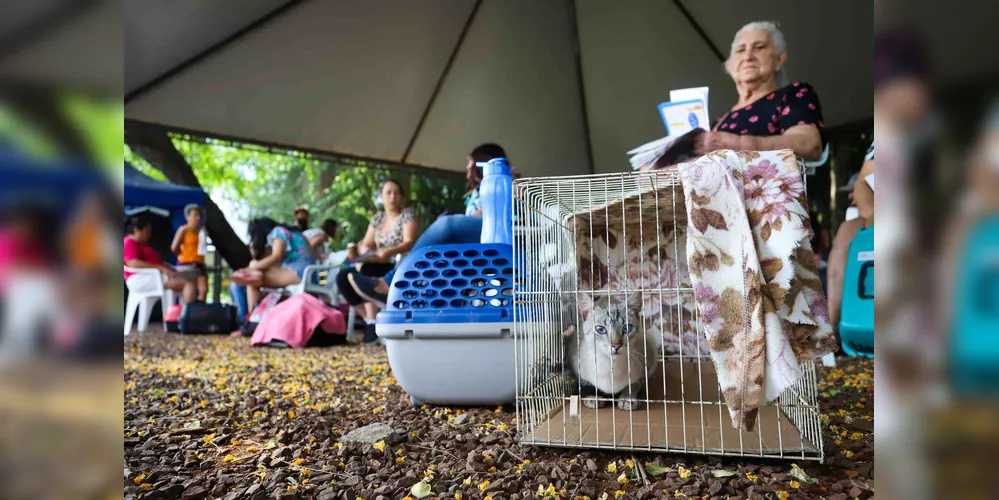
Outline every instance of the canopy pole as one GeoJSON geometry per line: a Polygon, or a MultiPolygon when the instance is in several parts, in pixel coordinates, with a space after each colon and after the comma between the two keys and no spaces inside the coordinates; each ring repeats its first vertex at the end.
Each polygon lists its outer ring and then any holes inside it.
{"type": "Polygon", "coordinates": [[[590,174],[596,174],[589,122],[581,55],[581,47],[579,35],[578,21],[578,16],[575,0],[567,0],[570,17],[569,21],[577,80],[578,90],[580,98],[580,104],[583,120],[583,128],[586,145],[586,151],[590,174]]]}
{"type": "Polygon", "coordinates": [[[680,0],[673,0],[673,2],[698,35],[704,42],[720,62],[724,62],[728,59],[721,50],[715,45],[701,26],[693,16],[686,8],[680,0]]]}
{"type": "Polygon", "coordinates": [[[484,0],[476,0],[476,1],[467,19],[461,32],[440,76],[437,81],[433,91],[402,157],[399,161],[404,164],[406,163],[418,137],[433,106],[453,65],[481,5],[484,0]]]}

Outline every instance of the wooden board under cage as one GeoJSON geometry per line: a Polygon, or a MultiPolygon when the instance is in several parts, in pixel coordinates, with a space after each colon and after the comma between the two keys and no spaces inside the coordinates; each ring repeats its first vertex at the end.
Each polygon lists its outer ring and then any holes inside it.
{"type": "MultiPolygon", "coordinates": [[[[817,443],[809,442],[787,415],[799,415],[798,421],[805,425],[813,420],[816,427],[813,434],[818,434],[818,410],[799,401],[796,406],[766,405],[760,409],[757,428],[752,432],[742,431],[732,426],[728,411],[719,393],[717,377],[712,361],[688,362],[669,358],[649,382],[648,402],[641,410],[627,411],[608,406],[598,409],[586,408],[580,403],[578,423],[572,423],[568,397],[532,404],[530,396],[521,401],[522,408],[529,411],[533,407],[554,407],[546,419],[541,414],[532,429],[526,429],[520,437],[521,443],[576,447],[610,447],[624,449],[649,449],[733,455],[739,454],[812,458],[821,458],[817,443]],[[665,395],[663,375],[665,365],[665,395]]],[[[526,415],[525,423],[530,423],[530,417],[526,415]]]]}

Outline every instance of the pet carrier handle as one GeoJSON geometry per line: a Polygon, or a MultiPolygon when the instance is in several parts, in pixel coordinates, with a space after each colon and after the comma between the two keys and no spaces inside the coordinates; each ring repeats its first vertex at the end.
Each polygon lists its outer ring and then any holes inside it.
{"type": "Polygon", "coordinates": [[[511,169],[506,158],[501,157],[492,159],[486,162],[479,162],[475,165],[483,167],[483,178],[480,188],[480,198],[482,206],[482,215],[483,221],[480,242],[484,244],[513,244],[513,225],[512,200],[513,190],[511,169]]]}

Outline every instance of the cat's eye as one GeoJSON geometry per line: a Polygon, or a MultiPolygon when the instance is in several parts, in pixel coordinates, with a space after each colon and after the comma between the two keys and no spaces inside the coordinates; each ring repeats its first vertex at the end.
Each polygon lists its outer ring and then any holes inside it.
{"type": "Polygon", "coordinates": [[[598,334],[605,335],[607,334],[607,329],[603,326],[597,326],[596,325],[595,330],[598,334]]]}
{"type": "Polygon", "coordinates": [[[623,327],[623,331],[625,334],[629,334],[633,332],[634,328],[635,327],[631,324],[627,324],[623,327]]]}

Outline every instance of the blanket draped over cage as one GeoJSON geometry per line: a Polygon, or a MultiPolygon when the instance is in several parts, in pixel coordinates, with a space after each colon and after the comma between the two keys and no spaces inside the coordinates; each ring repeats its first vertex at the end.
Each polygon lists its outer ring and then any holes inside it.
{"type": "Polygon", "coordinates": [[[752,430],[759,406],[775,399],[802,376],[801,364],[837,349],[810,243],[811,231],[801,172],[792,151],[764,152],[718,151],[679,166],[674,175],[640,177],[638,190],[575,212],[572,219],[580,282],[582,290],[642,291],[642,314],[654,336],[661,339],[662,354],[690,362],[711,355],[734,427],[752,430]],[[681,181],[683,193],[675,193],[676,174],[681,181]],[[693,290],[693,297],[685,296],[682,290],[693,290]]]}

